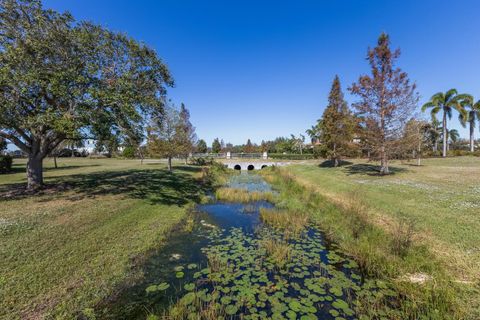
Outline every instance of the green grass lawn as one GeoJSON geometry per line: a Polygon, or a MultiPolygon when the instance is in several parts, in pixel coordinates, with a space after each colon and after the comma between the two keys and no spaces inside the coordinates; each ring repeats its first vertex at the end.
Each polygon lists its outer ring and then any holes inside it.
{"type": "Polygon", "coordinates": [[[25,162],[21,160],[14,162],[15,173],[0,176],[0,319],[74,318],[81,312],[87,311],[114,291],[142,276],[140,268],[135,268],[152,249],[158,248],[168,235],[168,231],[184,217],[190,204],[199,200],[205,191],[199,181],[200,167],[178,166],[171,175],[161,163],[142,164],[133,160],[97,159],[70,159],[60,158],[58,169],[54,169],[52,160],[45,160],[45,181],[48,187],[43,193],[31,196],[23,195],[21,189],[25,182],[25,162]]]}
{"type": "Polygon", "coordinates": [[[415,222],[416,230],[416,240],[426,244],[449,268],[459,281],[474,282],[480,280],[480,157],[458,157],[443,159],[426,159],[420,167],[409,163],[392,162],[394,174],[382,177],[377,175],[374,164],[356,160],[352,164],[337,168],[322,167],[317,164],[290,166],[288,170],[304,183],[314,187],[318,191],[332,200],[340,203],[344,202],[355,193],[368,207],[376,223],[387,229],[392,226],[394,221],[406,218],[415,222]]]}

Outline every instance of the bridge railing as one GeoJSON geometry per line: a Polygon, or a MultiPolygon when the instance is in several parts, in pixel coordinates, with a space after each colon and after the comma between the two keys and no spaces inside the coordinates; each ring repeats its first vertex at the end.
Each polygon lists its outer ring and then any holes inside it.
{"type": "Polygon", "coordinates": [[[235,159],[239,159],[237,158],[244,159],[261,159],[263,155],[262,153],[231,153],[230,156],[230,158],[235,159]]]}
{"type": "Polygon", "coordinates": [[[267,159],[268,157],[267,153],[235,153],[227,152],[225,153],[196,153],[192,154],[192,157],[197,158],[203,158],[224,159],[267,159]]]}
{"type": "Polygon", "coordinates": [[[227,155],[226,153],[196,153],[192,154],[192,157],[197,158],[209,158],[220,159],[224,159],[228,156],[227,155]]]}

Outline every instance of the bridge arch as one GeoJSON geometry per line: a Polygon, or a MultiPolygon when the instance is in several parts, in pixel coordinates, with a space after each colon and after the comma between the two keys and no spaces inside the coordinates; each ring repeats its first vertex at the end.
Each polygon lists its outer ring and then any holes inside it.
{"type": "Polygon", "coordinates": [[[269,166],[265,164],[261,166],[261,169],[267,168],[269,166]]]}
{"type": "Polygon", "coordinates": [[[251,165],[248,165],[247,170],[250,171],[255,169],[255,166],[253,164],[249,164],[251,165]]]}
{"type": "Polygon", "coordinates": [[[234,170],[241,170],[241,165],[237,164],[234,166],[234,170]]]}

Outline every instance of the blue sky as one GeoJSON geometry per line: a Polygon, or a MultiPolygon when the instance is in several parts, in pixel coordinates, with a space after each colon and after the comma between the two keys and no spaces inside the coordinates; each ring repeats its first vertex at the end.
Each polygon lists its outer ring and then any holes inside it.
{"type": "MultiPolygon", "coordinates": [[[[244,143],[250,137],[254,142],[286,135],[304,133],[322,114],[333,77],[338,74],[345,90],[362,73],[369,72],[365,57],[368,46],[374,46],[378,35],[383,31],[390,34],[394,47],[400,47],[403,52],[398,64],[417,83],[423,104],[434,93],[456,87],[459,91],[473,94],[480,100],[480,1],[340,1],[231,1],[81,0],[46,0],[45,6],[61,11],[69,10],[77,19],[89,20],[117,31],[124,32],[156,49],[169,67],[176,81],[176,87],[169,90],[170,97],[177,103],[183,102],[189,107],[198,136],[210,142],[217,136],[235,144],[244,143]]],[[[454,119],[451,126],[460,129],[461,135],[466,138],[467,133],[454,119]]],[[[346,94],[350,103],[354,99],[346,94]]]]}

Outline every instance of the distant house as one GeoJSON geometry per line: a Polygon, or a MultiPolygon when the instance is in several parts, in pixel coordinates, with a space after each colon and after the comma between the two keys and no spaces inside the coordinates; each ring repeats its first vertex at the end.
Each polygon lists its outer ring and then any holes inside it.
{"type": "Polygon", "coordinates": [[[78,149],[79,152],[84,152],[90,154],[96,153],[95,152],[96,140],[92,139],[87,139],[83,140],[83,147],[79,148],[78,149]]]}
{"type": "Polygon", "coordinates": [[[9,155],[15,158],[22,158],[27,157],[27,154],[26,153],[22,151],[17,149],[18,150],[13,150],[9,152],[9,155]]]}
{"type": "MultiPolygon", "coordinates": [[[[83,142],[83,147],[77,148],[77,152],[78,151],[82,153],[93,154],[97,153],[96,150],[96,144],[98,140],[94,139],[84,139],[83,142]]],[[[118,152],[123,152],[124,148],[124,146],[119,146],[118,148],[118,152]]],[[[100,152],[101,154],[103,153],[101,152],[100,152]]],[[[107,152],[102,152],[105,153],[107,152]]]]}

